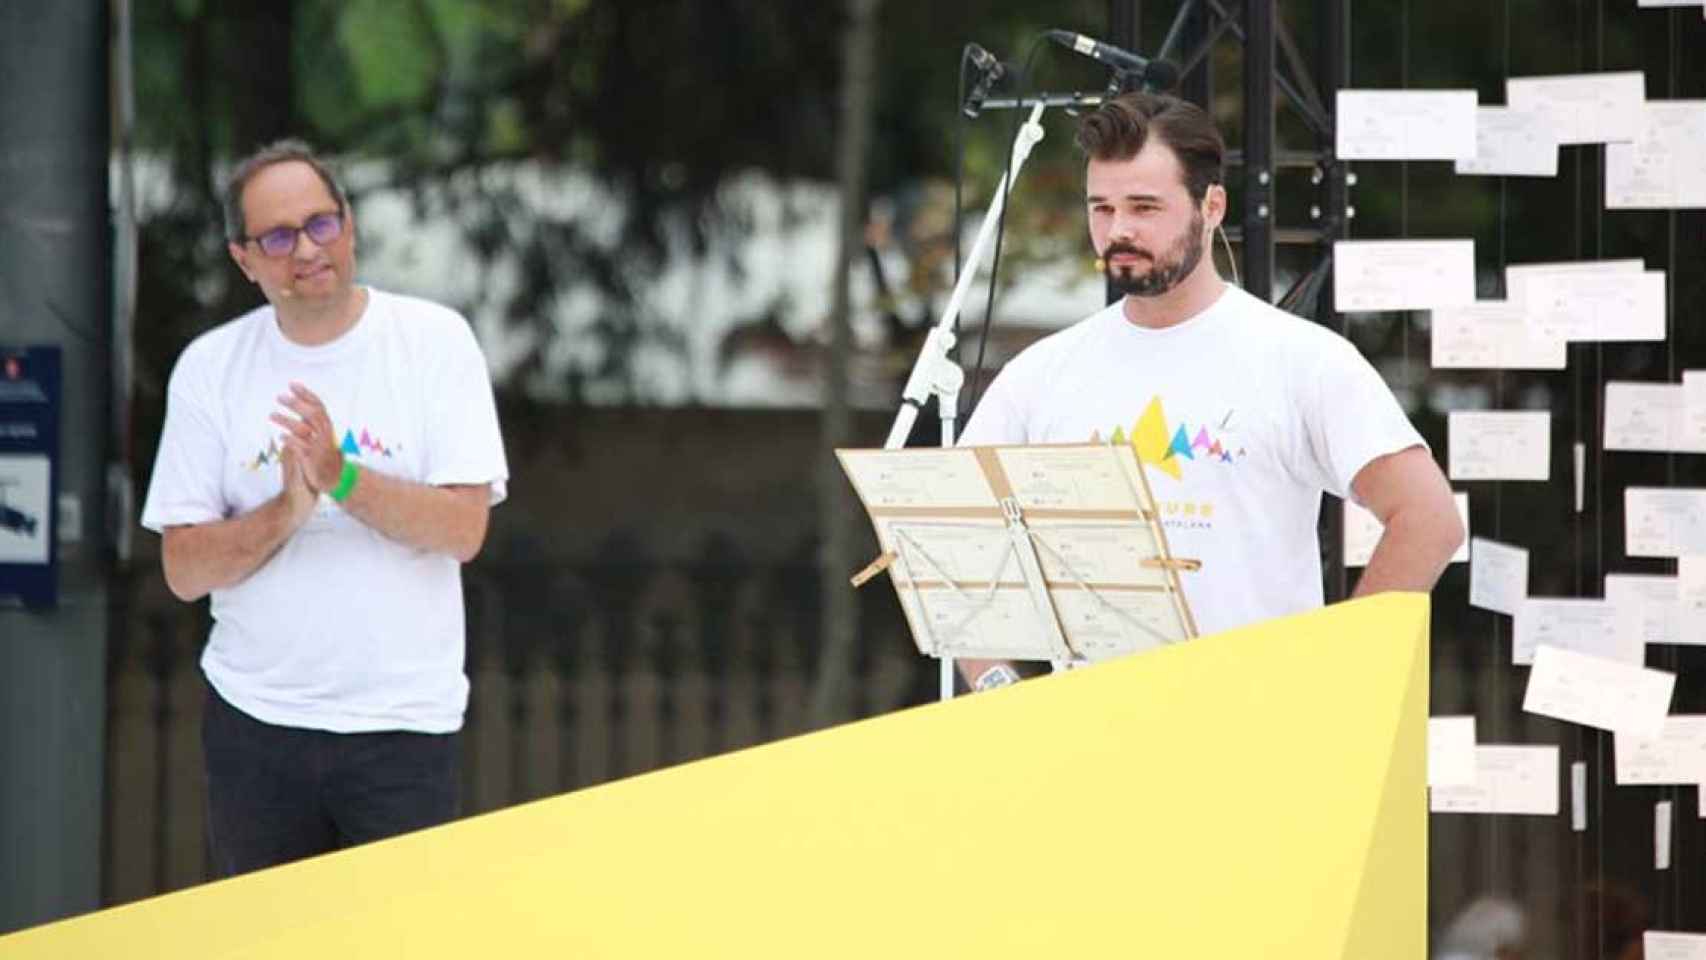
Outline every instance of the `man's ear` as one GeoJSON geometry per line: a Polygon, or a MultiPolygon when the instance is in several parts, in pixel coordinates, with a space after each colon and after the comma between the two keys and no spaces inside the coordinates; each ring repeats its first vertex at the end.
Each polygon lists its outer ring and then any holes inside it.
{"type": "Polygon", "coordinates": [[[228,241],[227,246],[228,252],[236,266],[251,283],[256,281],[247,264],[247,252],[241,245],[228,241]]]}
{"type": "Polygon", "coordinates": [[[1224,186],[1220,184],[1210,184],[1205,192],[1203,215],[1207,229],[1211,232],[1222,224],[1227,210],[1227,196],[1224,186]]]}

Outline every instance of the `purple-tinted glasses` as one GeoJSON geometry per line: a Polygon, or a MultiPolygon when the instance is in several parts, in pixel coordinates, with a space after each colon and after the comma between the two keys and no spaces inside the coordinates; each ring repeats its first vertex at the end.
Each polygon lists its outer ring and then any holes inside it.
{"type": "Polygon", "coordinates": [[[341,236],[343,225],[343,214],[339,211],[317,213],[310,216],[301,227],[280,226],[251,237],[243,238],[257,244],[263,254],[269,257],[282,257],[292,254],[296,248],[299,235],[306,234],[316,245],[324,247],[334,242],[341,236]]]}

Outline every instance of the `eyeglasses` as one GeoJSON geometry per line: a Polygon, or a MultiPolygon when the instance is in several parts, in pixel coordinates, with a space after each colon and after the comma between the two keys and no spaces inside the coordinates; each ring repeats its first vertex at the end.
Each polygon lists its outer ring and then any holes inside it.
{"type": "Polygon", "coordinates": [[[322,212],[311,215],[301,227],[279,226],[256,236],[244,236],[245,242],[255,242],[263,254],[269,257],[282,257],[292,254],[296,248],[299,236],[304,233],[317,245],[323,247],[335,242],[342,235],[343,217],[341,209],[334,212],[322,212]]]}

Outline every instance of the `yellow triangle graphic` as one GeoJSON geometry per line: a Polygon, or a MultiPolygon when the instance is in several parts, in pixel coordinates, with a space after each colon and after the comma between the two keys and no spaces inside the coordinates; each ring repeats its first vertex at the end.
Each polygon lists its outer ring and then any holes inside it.
{"type": "Polygon", "coordinates": [[[1177,480],[1182,480],[1182,472],[1178,459],[1169,454],[1171,440],[1160,398],[1156,396],[1150,402],[1132,428],[1131,443],[1140,461],[1157,467],[1177,480]]]}
{"type": "Polygon", "coordinates": [[[640,776],[2,937],[0,954],[12,960],[141,955],[266,960],[353,956],[457,960],[472,956],[797,958],[809,942],[813,959],[965,955],[990,960],[1047,956],[1198,957],[1273,960],[1420,960],[1427,956],[1427,826],[1428,596],[1386,593],[940,704],[936,703],[640,776]],[[1028,878],[1070,878],[1070,915],[990,909],[1028,878]],[[1064,814],[1096,835],[1070,838],[1011,826],[1057,823],[1064,814]],[[1250,784],[1294,784],[1262,793],[1260,815],[1252,815],[1250,784]]]}

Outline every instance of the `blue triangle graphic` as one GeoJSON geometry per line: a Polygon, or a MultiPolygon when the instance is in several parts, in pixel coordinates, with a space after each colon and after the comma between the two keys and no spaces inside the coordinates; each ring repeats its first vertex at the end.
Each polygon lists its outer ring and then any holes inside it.
{"type": "Polygon", "coordinates": [[[1179,455],[1187,459],[1194,459],[1191,444],[1185,426],[1181,424],[1169,448],[1168,455],[1179,455]]]}
{"type": "Polygon", "coordinates": [[[346,430],[346,433],[341,445],[341,452],[347,455],[354,456],[359,456],[361,451],[353,434],[350,430],[346,430]]]}

